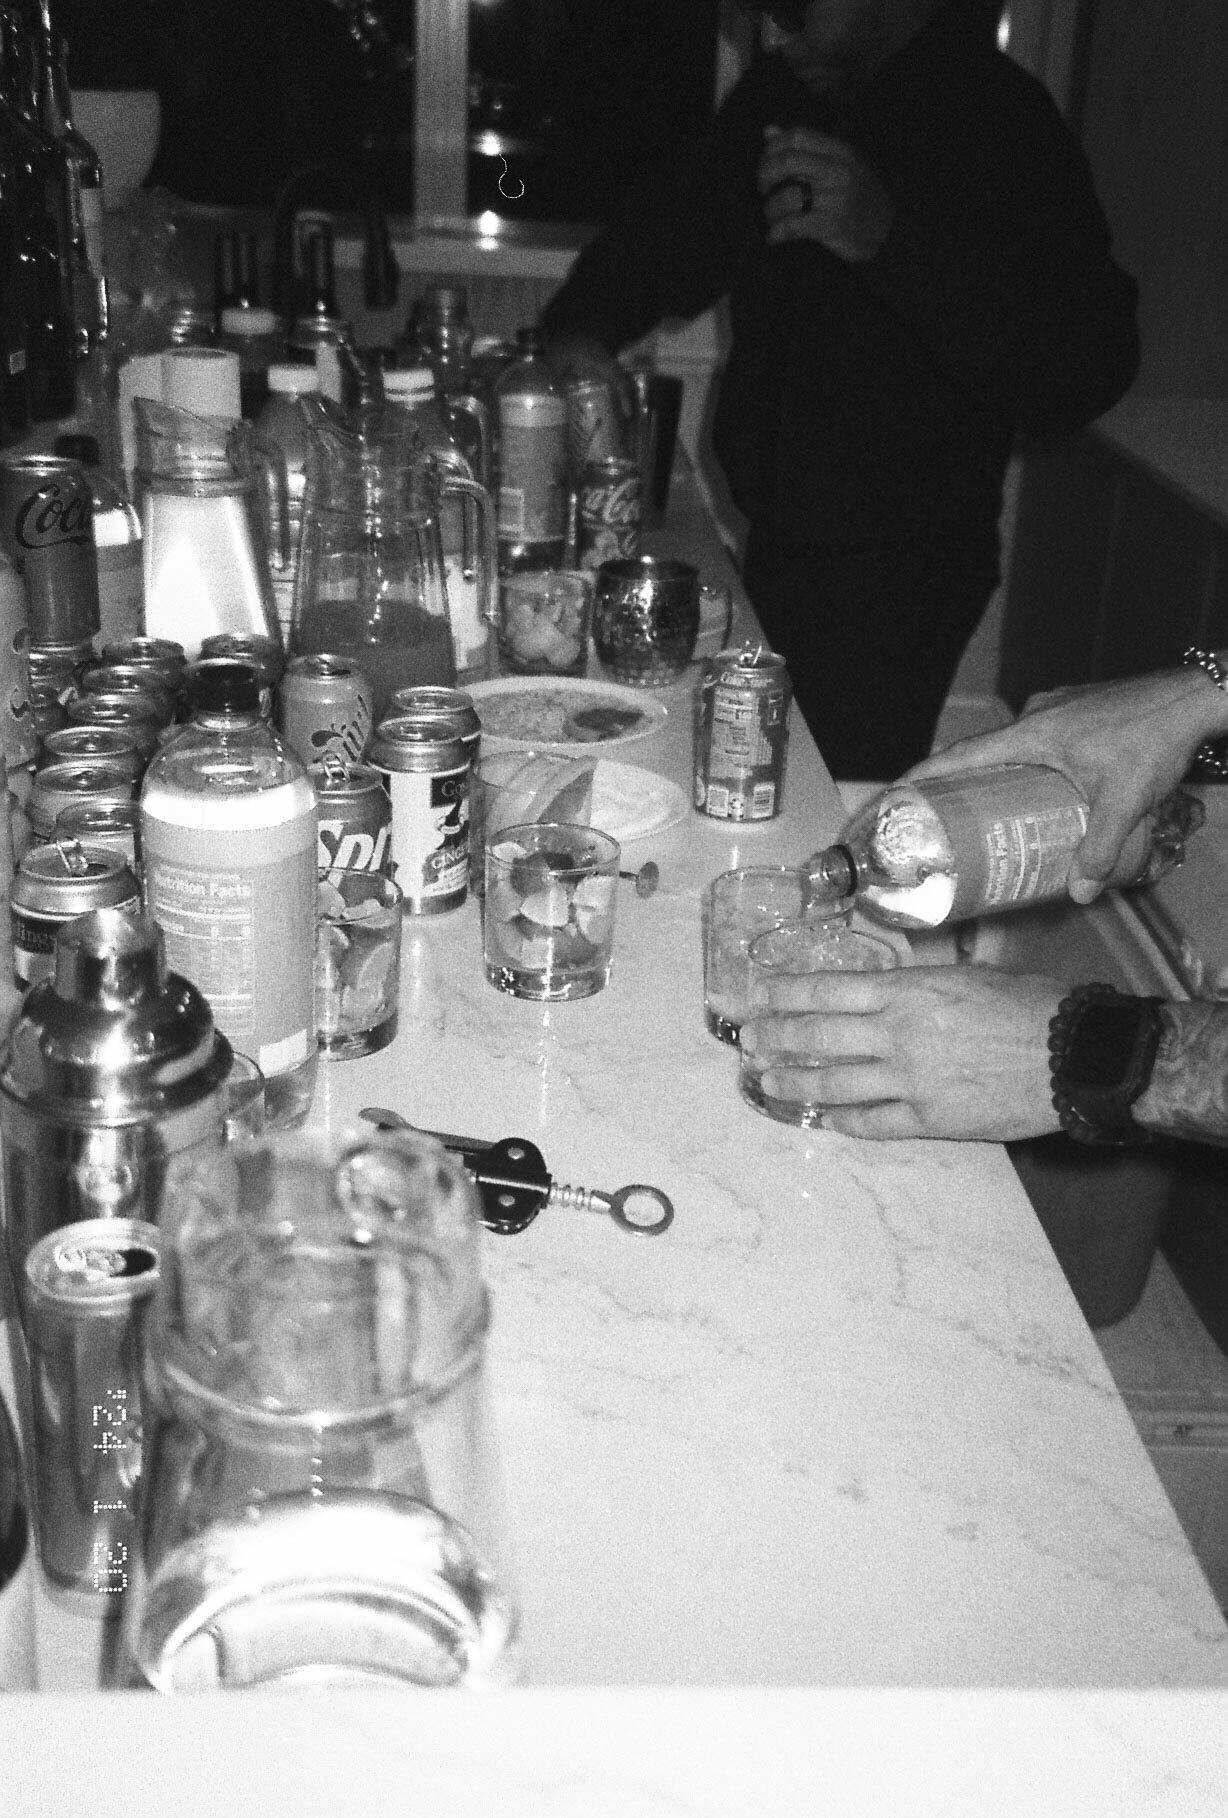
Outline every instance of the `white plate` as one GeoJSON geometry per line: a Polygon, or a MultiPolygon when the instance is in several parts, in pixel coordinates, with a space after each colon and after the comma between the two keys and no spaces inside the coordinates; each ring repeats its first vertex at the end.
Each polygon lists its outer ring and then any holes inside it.
{"type": "Polygon", "coordinates": [[[483,722],[482,733],[484,749],[523,750],[535,749],[597,755],[658,733],[667,718],[667,707],[647,691],[605,681],[537,676],[514,676],[481,681],[466,686],[483,722]],[[633,721],[603,737],[569,736],[568,723],[575,714],[599,712],[603,708],[635,716],[633,721]],[[516,730],[502,729],[515,723],[516,730]],[[536,729],[533,717],[537,702],[536,729]]]}
{"type": "Polygon", "coordinates": [[[489,802],[483,799],[482,816],[494,816],[484,828],[484,838],[492,837],[492,830],[519,822],[552,819],[579,820],[609,834],[623,844],[649,837],[684,820],[689,810],[688,798],[675,782],[645,768],[601,758],[590,751],[581,757],[556,752],[528,754],[510,751],[493,753],[483,759],[482,775],[496,790],[489,802]]]}

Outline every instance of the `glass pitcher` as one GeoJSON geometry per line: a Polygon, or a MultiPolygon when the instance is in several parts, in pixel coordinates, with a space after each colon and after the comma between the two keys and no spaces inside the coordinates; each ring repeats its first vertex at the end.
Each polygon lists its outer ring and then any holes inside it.
{"type": "Polygon", "coordinates": [[[495,563],[495,527],[488,494],[477,482],[430,457],[409,412],[383,402],[348,408],[311,393],[299,403],[310,426],[308,476],[290,642],[293,654],[328,653],[355,661],[371,685],[377,723],[397,688],[427,684],[454,686],[457,672],[440,523],[444,501],[463,496],[473,501],[479,514],[481,560],[478,565],[479,605],[484,616],[489,611],[495,563]]]}
{"type": "Polygon", "coordinates": [[[285,463],[280,450],[260,440],[243,419],[200,415],[154,400],[134,399],[137,436],[136,494],[142,525],[146,634],[176,640],[194,661],[205,638],[226,632],[268,637],[279,651],[282,645],[271,580],[266,523],[274,525],[279,564],[289,561],[288,503],[285,463]]]}
{"type": "Polygon", "coordinates": [[[339,1685],[362,1681],[441,1686],[501,1684],[513,1676],[516,1613],[496,1574],[500,1549],[497,1470],[483,1364],[489,1309],[480,1269],[481,1222],[473,1186],[455,1160],[431,1137],[355,1127],[250,1140],[176,1171],[163,1219],[159,1284],[147,1328],[144,1468],[137,1510],[137,1539],[123,1611],[121,1679],[165,1692],[300,1683],[339,1685]]]}

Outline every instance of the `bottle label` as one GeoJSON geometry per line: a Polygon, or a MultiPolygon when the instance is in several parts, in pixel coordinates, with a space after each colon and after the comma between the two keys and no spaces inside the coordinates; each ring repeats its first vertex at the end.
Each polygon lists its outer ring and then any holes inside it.
{"type": "Polygon", "coordinates": [[[1087,827],[1088,809],[1070,782],[1058,772],[1037,767],[1014,766],[998,771],[972,772],[962,779],[940,778],[919,786],[939,810],[958,864],[955,897],[948,919],[958,920],[1019,904],[1048,900],[1062,894],[1071,858],[1087,827]]]}
{"type": "Polygon", "coordinates": [[[536,542],[564,538],[567,529],[566,428],[565,414],[557,423],[547,420],[517,422],[504,413],[501,419],[501,478],[497,498],[497,536],[509,541],[536,542]]]}
{"type": "Polygon", "coordinates": [[[105,642],[120,642],[141,634],[144,594],[141,544],[134,542],[120,545],[102,546],[97,549],[98,586],[101,635],[105,642]]]}
{"type": "Polygon", "coordinates": [[[164,930],[168,966],[195,983],[209,1001],[217,1026],[234,1047],[254,1059],[268,1075],[288,1070],[306,1059],[315,1046],[313,985],[317,839],[316,814],[301,814],[273,825],[207,826],[185,824],[195,805],[166,790],[149,791],[142,803],[142,828],[148,909],[164,930]],[[181,805],[182,820],[163,818],[181,805]]]}
{"type": "Polygon", "coordinates": [[[27,349],[23,346],[10,349],[7,358],[7,370],[10,376],[18,376],[27,371],[27,349]]]}

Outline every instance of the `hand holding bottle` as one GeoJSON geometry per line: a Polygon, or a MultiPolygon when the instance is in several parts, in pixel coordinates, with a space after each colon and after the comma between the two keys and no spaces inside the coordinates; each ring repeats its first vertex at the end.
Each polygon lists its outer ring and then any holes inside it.
{"type": "Polygon", "coordinates": [[[977,965],[905,968],[880,972],[826,972],[771,981],[771,1009],[757,1013],[741,1026],[742,1050],[761,1058],[777,1051],[808,1054],[810,1065],[767,1069],[763,1083],[775,1098],[823,1102],[822,1128],[872,1139],[933,1138],[1006,1141],[1048,1133],[1059,1127],[1052,1101],[1048,1055],[1048,1026],[1066,990],[1058,981],[1038,975],[1016,975],[977,965]]]}
{"type": "Polygon", "coordinates": [[[1106,683],[1061,689],[1032,697],[1018,720],[1004,729],[958,742],[908,771],[909,781],[1008,764],[1042,764],[1059,770],[1075,784],[1090,806],[1089,825],[1070,863],[1067,885],[1072,900],[1088,904],[1106,887],[1131,881],[1118,865],[1130,836],[1149,815],[1154,815],[1183,777],[1200,743],[1228,731],[1228,696],[1212,686],[1207,676],[1189,667],[1106,683]]]}

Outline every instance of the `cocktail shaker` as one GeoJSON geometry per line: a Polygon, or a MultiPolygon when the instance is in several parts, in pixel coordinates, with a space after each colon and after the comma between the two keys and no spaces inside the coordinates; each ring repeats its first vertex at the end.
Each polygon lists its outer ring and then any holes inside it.
{"type": "Polygon", "coordinates": [[[59,1227],[104,1217],[158,1223],[167,1163],[172,1156],[201,1143],[221,1142],[231,1053],[198,989],[167,969],[162,932],[155,922],[138,913],[104,908],[69,922],[58,935],[54,974],[28,991],[0,1056],[0,1141],[3,1151],[5,1246],[24,1321],[28,1310],[25,1259],[40,1239],[59,1227]]]}

